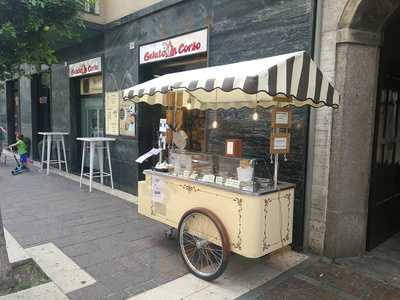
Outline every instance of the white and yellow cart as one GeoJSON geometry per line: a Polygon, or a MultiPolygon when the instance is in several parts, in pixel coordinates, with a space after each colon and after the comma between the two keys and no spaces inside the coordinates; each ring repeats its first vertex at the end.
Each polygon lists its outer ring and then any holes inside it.
{"type": "Polygon", "coordinates": [[[151,105],[160,104],[173,111],[174,130],[179,129],[176,125],[180,109],[216,110],[246,107],[256,109],[257,106],[279,108],[273,113],[272,130],[269,153],[274,163],[274,173],[269,180],[259,184],[257,189],[250,189],[237,180],[207,175],[201,178],[190,173],[179,174],[175,171],[162,172],[154,170],[144,170],[145,180],[139,183],[138,196],[139,213],[176,229],[179,248],[184,261],[190,271],[195,275],[206,280],[213,280],[224,272],[231,252],[250,258],[258,258],[290,244],[292,240],[294,197],[295,185],[278,181],[278,167],[279,157],[288,153],[290,140],[290,114],[288,108],[308,105],[314,107],[329,106],[335,108],[339,105],[339,94],[325,78],[306,52],[297,52],[273,57],[164,75],[123,91],[123,99],[138,102],[145,102],[151,105]]]}

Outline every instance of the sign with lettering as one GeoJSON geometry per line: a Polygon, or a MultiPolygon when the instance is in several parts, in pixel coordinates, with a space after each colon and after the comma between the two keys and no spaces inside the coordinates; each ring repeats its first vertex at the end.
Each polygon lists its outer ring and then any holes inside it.
{"type": "Polygon", "coordinates": [[[273,133],[271,134],[270,145],[270,153],[273,154],[285,154],[289,153],[290,145],[290,134],[288,133],[273,133]]]}
{"type": "Polygon", "coordinates": [[[69,77],[75,77],[90,74],[98,73],[102,71],[101,57],[97,57],[95,58],[77,63],[71,64],[69,66],[69,77]]]}
{"type": "Polygon", "coordinates": [[[272,128],[291,128],[292,126],[292,112],[287,108],[278,108],[276,107],[272,109],[272,128]]]}
{"type": "Polygon", "coordinates": [[[152,199],[154,202],[163,203],[164,201],[164,183],[162,179],[160,177],[156,176],[152,176],[152,199]]]}
{"type": "Polygon", "coordinates": [[[173,38],[150,44],[141,46],[140,49],[140,64],[144,64],[169,59],[201,53],[207,51],[207,38],[208,32],[207,28],[202,30],[190,33],[173,38]]]}
{"type": "Polygon", "coordinates": [[[118,136],[119,134],[119,100],[120,102],[119,92],[108,92],[107,94],[106,92],[105,103],[105,113],[106,131],[106,135],[113,135],[118,136]]]}

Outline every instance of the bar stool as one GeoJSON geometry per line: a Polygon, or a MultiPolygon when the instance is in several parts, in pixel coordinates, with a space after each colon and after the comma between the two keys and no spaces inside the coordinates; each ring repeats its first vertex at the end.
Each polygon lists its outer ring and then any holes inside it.
{"type": "Polygon", "coordinates": [[[80,137],[76,139],[83,142],[82,159],[80,181],[80,187],[82,187],[82,180],[84,176],[89,178],[89,191],[92,192],[92,186],[93,178],[100,178],[101,184],[104,184],[104,177],[110,177],[111,181],[111,186],[113,190],[114,188],[110,152],[109,142],[115,141],[115,138],[99,137],[80,137]],[[87,147],[89,150],[89,172],[84,173],[85,155],[87,147]],[[94,173],[94,159],[95,149],[98,153],[99,165],[99,171],[94,173]],[[106,149],[108,162],[109,172],[104,172],[104,149],[106,149]]]}
{"type": "Polygon", "coordinates": [[[65,166],[66,173],[68,173],[68,167],[66,155],[65,144],[64,136],[70,134],[66,132],[38,132],[38,134],[43,136],[41,159],[41,171],[43,171],[44,164],[47,164],[47,169],[46,174],[49,175],[50,164],[58,164],[59,170],[61,171],[63,163],[65,166]],[[56,142],[57,155],[57,159],[51,161],[51,151],[52,141],[56,142]],[[45,161],[45,149],[47,146],[47,156],[45,161]],[[63,160],[61,157],[61,147],[62,145],[63,156],[63,160]]]}

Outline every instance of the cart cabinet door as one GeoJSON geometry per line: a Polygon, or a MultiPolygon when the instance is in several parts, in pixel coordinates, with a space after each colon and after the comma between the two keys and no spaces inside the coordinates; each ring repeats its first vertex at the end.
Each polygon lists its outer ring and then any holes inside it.
{"type": "Polygon", "coordinates": [[[178,223],[177,224],[176,219],[168,210],[169,207],[174,205],[173,200],[175,199],[174,194],[167,179],[157,176],[146,175],[146,180],[139,182],[138,197],[138,212],[143,215],[158,221],[165,224],[173,227],[177,227],[178,223]]]}
{"type": "Polygon", "coordinates": [[[287,245],[292,243],[293,210],[293,198],[294,190],[292,189],[287,190],[271,194],[265,198],[264,209],[265,224],[263,242],[263,249],[264,255],[287,245]]]}

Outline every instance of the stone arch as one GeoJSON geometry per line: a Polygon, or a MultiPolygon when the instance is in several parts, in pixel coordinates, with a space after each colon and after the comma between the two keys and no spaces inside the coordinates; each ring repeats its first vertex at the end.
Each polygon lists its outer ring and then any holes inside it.
{"type": "Polygon", "coordinates": [[[330,167],[327,210],[326,215],[326,230],[324,246],[324,254],[332,258],[361,255],[366,249],[368,206],[370,186],[371,161],[373,149],[373,138],[375,123],[375,112],[380,56],[380,47],[385,26],[400,10],[400,0],[347,0],[337,25],[336,42],[335,77],[336,86],[342,94],[341,107],[333,113],[332,125],[330,167]]]}
{"type": "Polygon", "coordinates": [[[400,1],[396,0],[349,0],[346,4],[338,24],[338,29],[350,28],[356,30],[378,33],[382,31],[385,25],[394,13],[396,11],[400,8],[400,1]]]}

